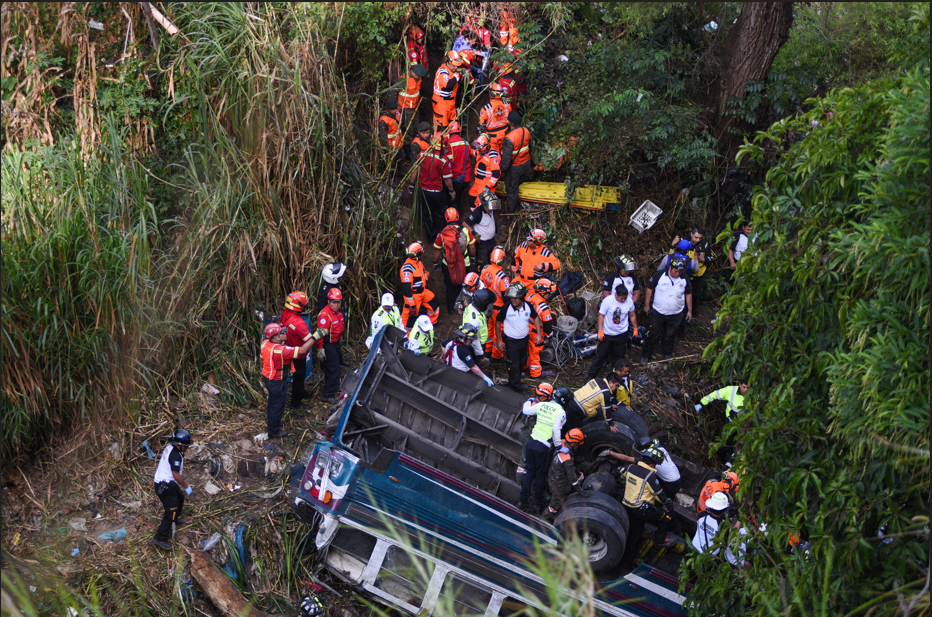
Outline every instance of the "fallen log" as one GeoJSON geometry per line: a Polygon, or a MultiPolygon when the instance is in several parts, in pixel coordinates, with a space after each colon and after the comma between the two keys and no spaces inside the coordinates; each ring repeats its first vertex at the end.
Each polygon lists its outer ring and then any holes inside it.
{"type": "Polygon", "coordinates": [[[211,602],[227,617],[270,617],[269,615],[249,605],[243,596],[222,570],[216,565],[208,554],[199,550],[191,551],[191,571],[192,575],[211,602]],[[244,610],[248,606],[248,612],[244,610]]]}

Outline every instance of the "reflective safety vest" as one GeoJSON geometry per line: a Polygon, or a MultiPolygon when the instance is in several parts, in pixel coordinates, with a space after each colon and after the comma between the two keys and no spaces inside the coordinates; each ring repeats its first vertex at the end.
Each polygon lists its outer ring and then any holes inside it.
{"type": "Polygon", "coordinates": [[[401,316],[398,308],[393,306],[390,311],[386,311],[384,307],[380,307],[373,315],[371,321],[371,326],[370,335],[374,336],[384,327],[390,325],[403,330],[401,323],[401,316]]]}
{"type": "Polygon", "coordinates": [[[745,396],[740,394],[740,386],[727,386],[711,393],[700,400],[700,404],[706,405],[713,401],[721,400],[726,401],[726,419],[730,419],[732,413],[740,413],[743,409],[745,396]]]}
{"type": "Polygon", "coordinates": [[[419,103],[422,78],[414,77],[409,75],[407,78],[406,89],[399,94],[398,101],[399,108],[404,109],[416,109],[419,103]]]}
{"type": "Polygon", "coordinates": [[[403,143],[402,134],[398,117],[399,113],[385,112],[379,117],[379,122],[385,122],[387,129],[387,133],[388,147],[393,149],[400,148],[403,143]]]}
{"type": "Polygon", "coordinates": [[[478,329],[478,341],[484,346],[488,338],[487,317],[470,303],[463,312],[462,325],[470,323],[474,324],[478,329]]]}
{"type": "Polygon", "coordinates": [[[511,105],[502,101],[494,98],[480,110],[479,121],[480,125],[484,125],[488,133],[498,133],[504,131],[508,125],[507,117],[511,110],[511,105]]]}
{"type": "Polygon", "coordinates": [[[622,382],[616,390],[616,399],[622,404],[628,407],[631,407],[633,391],[633,382],[628,375],[622,378],[622,382]]]}
{"type": "Polygon", "coordinates": [[[421,331],[419,327],[413,327],[408,335],[408,344],[407,348],[413,351],[414,348],[418,348],[422,354],[427,355],[432,350],[434,338],[434,334],[433,330],[426,332],[421,331]]]}
{"type": "Polygon", "coordinates": [[[459,76],[444,63],[436,74],[434,79],[433,92],[434,97],[438,97],[445,100],[455,100],[459,83],[459,76]]]}
{"type": "Polygon", "coordinates": [[[557,403],[550,401],[539,402],[535,405],[536,415],[536,422],[531,435],[534,439],[543,443],[549,444],[552,438],[553,430],[553,425],[558,414],[563,413],[563,409],[557,403]]]}
{"type": "Polygon", "coordinates": [[[605,412],[601,408],[611,402],[611,391],[605,379],[592,379],[581,388],[573,393],[576,402],[580,407],[587,418],[592,418],[601,411],[605,412]]]}
{"type": "Polygon", "coordinates": [[[656,496],[650,481],[655,474],[654,469],[642,461],[634,465],[629,465],[625,471],[625,491],[623,501],[623,505],[637,510],[644,503],[650,504],[659,503],[659,498],[656,496]]]}
{"type": "Polygon", "coordinates": [[[419,149],[419,157],[425,153],[429,150],[429,143],[417,136],[416,136],[411,140],[412,145],[417,145],[419,149]]]}
{"type": "Polygon", "coordinates": [[[288,379],[293,360],[298,357],[299,348],[275,343],[268,339],[263,342],[261,347],[262,369],[262,375],[271,380],[281,381],[288,379]]]}
{"type": "Polygon", "coordinates": [[[495,307],[502,307],[504,302],[503,295],[510,283],[509,279],[500,265],[495,264],[491,264],[484,267],[480,275],[480,280],[485,286],[488,289],[494,293],[496,297],[494,304],[495,307]]]}
{"type": "Polygon", "coordinates": [[[520,127],[508,133],[504,138],[509,140],[513,147],[511,165],[514,166],[521,165],[530,161],[530,153],[529,149],[530,141],[530,133],[525,127],[520,127]]]}

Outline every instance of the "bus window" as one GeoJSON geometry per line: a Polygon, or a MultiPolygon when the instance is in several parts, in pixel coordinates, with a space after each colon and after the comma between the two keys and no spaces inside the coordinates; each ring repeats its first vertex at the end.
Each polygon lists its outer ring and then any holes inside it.
{"type": "Polygon", "coordinates": [[[374,586],[402,602],[417,607],[421,605],[429,582],[433,574],[434,563],[417,557],[406,552],[399,547],[393,545],[388,548],[380,570],[374,582],[374,586]]]}
{"type": "Polygon", "coordinates": [[[327,554],[327,564],[347,579],[356,583],[361,582],[367,563],[370,559],[377,541],[376,538],[360,530],[345,525],[340,527],[331,544],[330,549],[327,554]]]}
{"type": "Polygon", "coordinates": [[[485,616],[492,597],[493,593],[457,577],[451,572],[447,574],[434,608],[434,614],[452,615],[458,617],[480,617],[485,616]]]}

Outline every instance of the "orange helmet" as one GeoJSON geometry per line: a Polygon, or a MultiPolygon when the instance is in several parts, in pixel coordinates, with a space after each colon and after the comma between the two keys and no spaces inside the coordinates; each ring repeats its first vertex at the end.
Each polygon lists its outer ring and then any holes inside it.
{"type": "Polygon", "coordinates": [[[565,437],[565,441],[570,444],[574,444],[579,445],[583,444],[584,440],[584,435],[582,431],[578,428],[574,428],[567,432],[565,437]]]}
{"type": "Polygon", "coordinates": [[[545,382],[541,382],[536,388],[535,393],[540,397],[547,401],[551,400],[554,390],[553,386],[550,384],[545,382]]]}
{"type": "Polygon", "coordinates": [[[444,216],[447,223],[455,223],[459,221],[459,214],[458,210],[454,207],[450,207],[445,210],[444,216]]]}
{"type": "Polygon", "coordinates": [[[490,262],[497,265],[500,265],[505,261],[506,255],[504,248],[500,246],[495,246],[492,251],[490,255],[490,262]]]}
{"type": "Polygon", "coordinates": [[[407,248],[407,256],[416,259],[420,259],[424,252],[423,245],[419,242],[412,242],[407,248]]]}
{"type": "Polygon", "coordinates": [[[458,121],[454,120],[448,126],[448,132],[452,134],[453,133],[460,133],[462,129],[461,125],[458,121]]]}
{"type": "Polygon", "coordinates": [[[263,332],[263,340],[270,339],[275,336],[281,333],[284,329],[279,323],[273,322],[266,325],[263,332]]]}
{"type": "Polygon", "coordinates": [[[459,67],[463,65],[464,59],[459,52],[453,51],[446,52],[445,61],[449,64],[454,67],[459,67]]]}
{"type": "Polygon", "coordinates": [[[479,275],[473,272],[469,272],[464,278],[463,287],[470,291],[474,290],[478,286],[479,282],[479,275]]]}
{"type": "Polygon", "coordinates": [[[327,292],[327,297],[329,301],[342,301],[342,291],[338,288],[332,288],[327,292]]]}
{"type": "Polygon", "coordinates": [[[534,290],[540,293],[550,293],[554,291],[554,286],[553,282],[546,278],[540,278],[534,285],[534,290]]]}
{"type": "Polygon", "coordinates": [[[415,25],[411,25],[408,30],[408,36],[414,40],[419,43],[423,40],[425,34],[423,30],[419,27],[415,25]]]}
{"type": "Polygon", "coordinates": [[[481,134],[473,141],[472,146],[474,149],[480,152],[485,152],[489,149],[490,145],[490,139],[485,133],[481,134]]]}
{"type": "Polygon", "coordinates": [[[545,231],[538,228],[536,228],[531,230],[527,238],[529,240],[535,241],[541,243],[545,242],[547,237],[545,231]]]}
{"type": "Polygon", "coordinates": [[[489,88],[489,96],[493,98],[501,98],[505,95],[505,91],[503,87],[496,83],[493,83],[489,88]]]}
{"type": "Polygon", "coordinates": [[[739,479],[736,473],[732,472],[727,472],[725,475],[725,481],[730,483],[733,488],[737,489],[739,485],[739,479]]]}
{"type": "Polygon", "coordinates": [[[302,312],[307,305],[309,300],[307,295],[303,292],[295,291],[286,296],[285,308],[297,312],[302,312]]]}

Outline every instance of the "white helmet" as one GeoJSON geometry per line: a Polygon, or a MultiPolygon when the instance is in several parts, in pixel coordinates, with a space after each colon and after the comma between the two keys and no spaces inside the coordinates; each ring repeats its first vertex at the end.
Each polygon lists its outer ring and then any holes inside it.
{"type": "Polygon", "coordinates": [[[381,303],[381,307],[389,307],[394,306],[394,299],[393,294],[389,293],[382,294],[381,303]]]}
{"type": "Polygon", "coordinates": [[[338,262],[339,263],[332,263],[325,266],[322,273],[322,277],[325,282],[329,284],[334,285],[338,283],[340,278],[342,278],[346,272],[346,265],[338,262]]]}
{"type": "Polygon", "coordinates": [[[729,500],[725,493],[720,491],[713,494],[706,502],[706,507],[711,510],[716,511],[721,511],[726,510],[729,506],[729,500]]]}
{"type": "Polygon", "coordinates": [[[427,333],[433,330],[433,325],[430,319],[427,315],[422,315],[417,318],[416,324],[418,328],[423,332],[427,333]]]}

